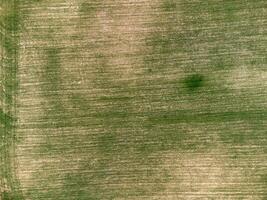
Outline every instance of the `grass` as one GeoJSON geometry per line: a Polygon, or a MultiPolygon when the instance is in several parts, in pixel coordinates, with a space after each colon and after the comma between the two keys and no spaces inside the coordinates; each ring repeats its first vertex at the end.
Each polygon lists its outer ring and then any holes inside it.
{"type": "Polygon", "coordinates": [[[168,12],[171,11],[175,10],[177,5],[176,6],[176,2],[173,0],[165,0],[163,3],[163,7],[162,5],[163,10],[168,12]]]}
{"type": "Polygon", "coordinates": [[[21,199],[21,193],[19,190],[19,183],[16,178],[16,174],[14,174],[14,151],[16,139],[16,135],[14,134],[17,123],[16,116],[16,107],[17,85],[18,87],[17,76],[18,62],[17,58],[18,54],[18,36],[20,28],[18,10],[18,1],[0,1],[1,9],[0,15],[1,33],[1,39],[0,43],[1,53],[1,84],[2,92],[0,101],[1,105],[0,112],[0,119],[1,127],[0,125],[1,148],[0,155],[1,161],[0,166],[0,183],[1,191],[0,198],[6,200],[10,199],[19,200],[21,199]]]}
{"type": "Polygon", "coordinates": [[[93,12],[95,12],[98,7],[98,5],[94,5],[97,3],[93,2],[95,3],[91,2],[85,2],[81,3],[79,11],[80,11],[82,16],[83,15],[89,14],[93,12]]]}
{"type": "Polygon", "coordinates": [[[14,120],[11,116],[7,114],[2,110],[0,110],[0,120],[1,124],[5,125],[7,128],[11,128],[13,123],[13,119],[14,120]]]}
{"type": "Polygon", "coordinates": [[[185,78],[184,82],[186,87],[191,91],[195,90],[203,86],[204,78],[202,75],[198,74],[194,74],[192,75],[191,75],[185,78]]]}

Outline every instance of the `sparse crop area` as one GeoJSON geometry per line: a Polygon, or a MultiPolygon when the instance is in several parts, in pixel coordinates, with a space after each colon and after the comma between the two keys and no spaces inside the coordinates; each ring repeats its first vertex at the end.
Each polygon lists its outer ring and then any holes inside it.
{"type": "Polygon", "coordinates": [[[166,200],[226,199],[233,200],[263,200],[267,198],[267,55],[267,21],[265,0],[198,0],[34,0],[0,0],[0,46],[1,60],[0,83],[0,159],[0,200],[104,200],[108,199],[125,200],[155,199],[166,200]]]}

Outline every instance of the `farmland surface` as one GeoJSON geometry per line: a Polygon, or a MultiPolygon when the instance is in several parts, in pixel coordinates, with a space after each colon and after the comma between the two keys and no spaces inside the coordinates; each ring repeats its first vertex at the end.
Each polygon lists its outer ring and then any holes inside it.
{"type": "Polygon", "coordinates": [[[0,178],[0,200],[194,200],[201,199],[236,200],[267,200],[267,0],[261,0],[0,0],[0,178]]]}

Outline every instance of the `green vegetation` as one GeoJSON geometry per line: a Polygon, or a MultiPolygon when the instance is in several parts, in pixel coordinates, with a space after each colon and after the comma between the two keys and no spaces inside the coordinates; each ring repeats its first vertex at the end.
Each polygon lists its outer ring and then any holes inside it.
{"type": "Polygon", "coordinates": [[[48,101],[51,107],[46,111],[46,115],[44,119],[48,121],[52,126],[52,123],[54,127],[62,127],[67,126],[68,122],[67,114],[65,108],[64,109],[64,104],[61,100],[62,94],[61,96],[60,92],[62,88],[61,83],[61,70],[60,53],[60,49],[52,47],[51,47],[44,50],[45,52],[46,57],[45,58],[47,62],[44,70],[43,77],[45,84],[43,89],[46,91],[44,94],[48,101]]]}
{"type": "Polygon", "coordinates": [[[204,77],[202,75],[198,74],[194,74],[192,75],[191,75],[187,77],[186,78],[184,81],[185,82],[185,86],[190,90],[192,91],[201,87],[202,85],[203,87],[204,77]]]}
{"type": "Polygon", "coordinates": [[[0,3],[1,9],[0,13],[1,35],[0,45],[1,51],[1,59],[0,63],[1,69],[1,81],[0,85],[2,90],[0,101],[1,105],[0,110],[0,135],[1,139],[0,158],[1,158],[0,165],[0,186],[1,190],[0,199],[7,200],[20,200],[22,196],[16,176],[13,172],[15,171],[14,160],[15,156],[14,151],[16,139],[15,130],[17,126],[16,119],[17,101],[17,88],[18,84],[17,80],[18,60],[18,46],[20,26],[19,21],[18,1],[14,0],[8,1],[1,0],[0,3]]]}
{"type": "Polygon", "coordinates": [[[93,12],[95,12],[98,7],[98,6],[95,1],[93,2],[83,2],[80,6],[80,10],[78,10],[82,13],[80,14],[83,15],[89,14],[93,12]]]}
{"type": "Polygon", "coordinates": [[[13,121],[14,119],[3,111],[4,110],[0,110],[0,123],[4,125],[5,126],[7,127],[5,128],[10,128],[8,129],[12,128],[11,126],[13,125],[13,121]]]}
{"type": "Polygon", "coordinates": [[[175,11],[177,5],[176,4],[175,0],[165,0],[163,3],[163,10],[168,12],[169,11],[175,11]]]}
{"type": "Polygon", "coordinates": [[[150,1],[143,4],[129,1],[44,1],[40,4],[25,0],[22,9],[10,4],[13,9],[0,19],[5,29],[1,43],[3,49],[1,86],[6,93],[1,94],[0,123],[0,135],[4,140],[1,146],[1,182],[7,189],[1,195],[3,200],[82,199],[131,199],[176,198],[178,194],[184,199],[199,198],[260,199],[265,197],[266,181],[266,166],[264,162],[266,151],[266,83],[265,72],[266,63],[265,26],[263,18],[265,13],[263,0],[245,1],[240,0],[218,1],[191,1],[163,0],[155,5],[150,1]],[[15,137],[20,137],[17,169],[12,168],[15,137]],[[22,38],[19,43],[18,36],[21,24],[20,14],[29,15],[24,20],[25,30],[21,31],[22,38]],[[19,186],[16,180],[16,172],[24,173],[19,178],[24,197],[18,191],[19,186]],[[142,31],[146,32],[144,40],[139,38],[142,31]],[[134,7],[134,14],[124,10],[134,7]],[[17,98],[24,107],[17,107],[17,98]],[[17,87],[19,82],[23,82],[23,87],[17,87]],[[14,134],[15,129],[20,135],[14,134]]]}

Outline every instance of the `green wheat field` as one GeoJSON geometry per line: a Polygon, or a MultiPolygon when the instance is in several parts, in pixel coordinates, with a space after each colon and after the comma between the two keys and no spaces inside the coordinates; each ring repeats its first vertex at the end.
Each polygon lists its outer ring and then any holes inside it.
{"type": "Polygon", "coordinates": [[[0,200],[267,200],[267,0],[0,0],[0,166],[0,200]]]}

